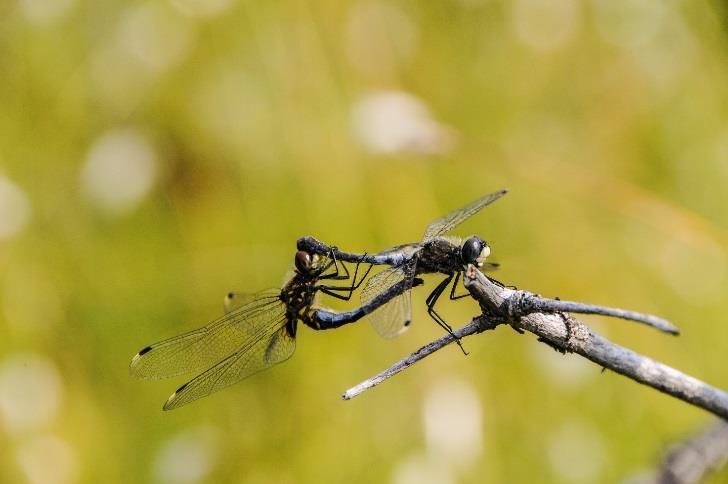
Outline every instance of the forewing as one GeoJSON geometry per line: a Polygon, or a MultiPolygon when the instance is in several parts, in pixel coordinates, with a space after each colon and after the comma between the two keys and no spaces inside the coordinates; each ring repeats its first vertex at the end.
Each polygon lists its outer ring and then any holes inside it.
{"type": "Polygon", "coordinates": [[[285,305],[279,300],[280,289],[273,289],[256,294],[243,304],[222,317],[201,328],[173,337],[143,348],[132,360],[130,366],[130,373],[139,378],[155,379],[171,377],[208,368],[234,353],[239,348],[259,336],[262,331],[269,331],[285,314],[285,305]]]}
{"type": "Polygon", "coordinates": [[[457,226],[489,204],[495,201],[507,193],[507,190],[501,190],[485,196],[473,202],[466,206],[456,210],[437,220],[430,224],[426,229],[423,242],[427,242],[435,237],[440,236],[448,232],[457,226]]]}
{"type": "Polygon", "coordinates": [[[259,332],[236,352],[181,387],[168,399],[164,406],[164,410],[172,410],[225,388],[259,371],[288,359],[293,353],[295,349],[295,339],[290,336],[286,327],[286,319],[284,314],[275,325],[269,325],[260,328],[259,332]]]}
{"type": "Polygon", "coordinates": [[[224,310],[225,314],[228,314],[248,303],[255,298],[255,294],[241,293],[230,292],[226,296],[224,300],[224,310]]]}
{"type": "Polygon", "coordinates": [[[361,294],[362,306],[372,302],[376,297],[385,292],[395,285],[400,283],[404,285],[404,292],[393,298],[383,305],[376,309],[367,316],[377,332],[384,338],[393,338],[403,333],[408,327],[411,321],[411,288],[413,283],[415,270],[415,261],[413,260],[408,265],[391,267],[377,274],[368,280],[361,294]]]}

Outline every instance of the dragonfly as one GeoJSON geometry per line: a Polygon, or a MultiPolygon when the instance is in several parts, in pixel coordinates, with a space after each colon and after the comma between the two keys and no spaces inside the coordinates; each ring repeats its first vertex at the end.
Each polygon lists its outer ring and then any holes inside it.
{"type": "Polygon", "coordinates": [[[396,297],[392,298],[385,304],[368,314],[368,318],[380,335],[386,338],[397,337],[410,326],[412,309],[410,289],[417,274],[440,273],[446,276],[429,295],[426,300],[428,315],[448,333],[452,334],[452,328],[435,309],[435,305],[447,288],[451,287],[449,298],[455,300],[465,297],[469,294],[456,295],[456,288],[463,271],[468,264],[487,270],[495,269],[498,265],[485,262],[491,251],[488,243],[477,235],[462,239],[445,235],[463,222],[506,194],[507,190],[503,189],[484,196],[463,207],[453,211],[431,223],[426,229],[422,241],[401,245],[382,251],[378,255],[399,255],[400,261],[370,278],[363,289],[361,295],[362,306],[366,306],[381,294],[396,284],[404,284],[404,290],[396,297]]]}
{"type": "MultiPolygon", "coordinates": [[[[434,221],[427,227],[422,241],[395,246],[375,254],[359,255],[337,251],[336,256],[343,260],[363,260],[371,264],[391,266],[369,279],[361,293],[361,307],[345,313],[318,312],[317,318],[329,324],[336,324],[341,321],[367,316],[378,333],[385,338],[393,338],[404,332],[410,325],[412,312],[411,289],[424,283],[417,275],[431,273],[441,273],[446,276],[430,294],[426,300],[429,315],[442,327],[452,335],[452,328],[440,315],[435,308],[435,303],[451,283],[450,299],[457,300],[469,294],[456,295],[455,291],[466,265],[472,264],[486,271],[496,269],[499,265],[485,261],[490,254],[490,248],[486,241],[477,236],[472,236],[464,240],[444,235],[487,206],[500,198],[508,192],[504,189],[487,195],[434,221]]],[[[318,253],[329,253],[332,248],[312,237],[301,237],[297,242],[298,249],[318,253]]]]}
{"type": "MultiPolygon", "coordinates": [[[[411,288],[423,284],[423,280],[415,275],[430,273],[442,273],[446,276],[427,298],[428,313],[452,335],[452,330],[436,311],[435,304],[451,282],[450,299],[458,299],[469,294],[455,295],[455,289],[464,271],[470,264],[486,271],[495,269],[499,265],[484,261],[490,254],[490,248],[486,242],[476,235],[464,240],[444,235],[485,207],[506,194],[508,190],[501,190],[485,196],[433,222],[427,227],[423,241],[400,245],[378,253],[362,255],[335,250],[337,259],[351,262],[362,260],[370,264],[391,266],[369,279],[362,293],[362,304],[354,310],[338,313],[322,310],[317,311],[316,318],[328,325],[343,324],[350,320],[367,316],[381,335],[388,338],[395,337],[405,331],[411,322],[411,288]]],[[[679,334],[679,330],[666,320],[650,315],[620,309],[559,300],[558,298],[541,304],[530,303],[529,311],[600,314],[639,322],[670,334],[679,334]]],[[[310,236],[298,238],[297,249],[319,254],[328,253],[332,250],[330,246],[310,236]]],[[[507,287],[488,275],[487,278],[501,287],[507,287]]]]}
{"type": "Polygon", "coordinates": [[[255,373],[287,360],[295,351],[297,328],[299,321],[315,330],[331,329],[354,321],[357,316],[329,322],[317,320],[315,303],[318,294],[322,293],[343,300],[349,300],[362,283],[373,266],[371,265],[357,282],[361,258],[357,263],[350,285],[343,286],[331,285],[330,281],[350,280],[350,274],[345,264],[337,260],[335,246],[327,257],[302,250],[296,252],[294,260],[295,271],[281,289],[269,289],[253,294],[229,293],[225,300],[225,315],[201,328],[144,347],[133,358],[130,364],[130,372],[133,376],[144,379],[168,378],[197,371],[201,373],[177,389],[164,404],[163,410],[172,410],[223,389],[255,373]]]}

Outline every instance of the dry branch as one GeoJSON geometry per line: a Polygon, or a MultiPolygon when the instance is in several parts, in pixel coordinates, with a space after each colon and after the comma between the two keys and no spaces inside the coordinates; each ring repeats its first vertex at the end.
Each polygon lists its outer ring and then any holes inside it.
{"type": "MultiPolygon", "coordinates": [[[[608,369],[706,410],[724,419],[728,419],[728,393],[718,389],[668,366],[611,342],[591,330],[579,321],[557,309],[546,310],[555,306],[549,306],[549,300],[529,292],[507,288],[490,280],[474,267],[469,265],[463,282],[473,298],[481,304],[482,316],[476,318],[467,325],[455,331],[455,335],[460,338],[491,329],[500,324],[509,324],[519,331],[528,331],[538,336],[540,340],[564,352],[571,352],[581,355],[602,367],[608,369]]],[[[344,398],[349,399],[380,383],[427,356],[456,340],[452,335],[446,335],[429,344],[377,375],[363,382],[344,393],[344,398]]]]}
{"type": "Polygon", "coordinates": [[[703,481],[708,475],[723,467],[728,461],[728,422],[718,421],[701,433],[672,446],[666,454],[660,467],[656,480],[660,484],[696,484],[703,481]]]}

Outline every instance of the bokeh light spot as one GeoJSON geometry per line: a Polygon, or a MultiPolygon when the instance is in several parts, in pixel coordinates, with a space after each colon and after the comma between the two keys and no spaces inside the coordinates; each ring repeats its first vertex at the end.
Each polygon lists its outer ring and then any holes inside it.
{"type": "Polygon", "coordinates": [[[8,179],[0,175],[0,240],[9,238],[19,233],[27,224],[31,214],[30,203],[26,195],[18,186],[8,179]]]}
{"type": "Polygon", "coordinates": [[[512,26],[518,40],[531,49],[539,51],[551,50],[564,46],[573,39],[580,26],[581,14],[580,3],[575,0],[517,0],[511,4],[513,9],[512,14],[512,26]]]}
{"type": "Polygon", "coordinates": [[[59,21],[64,18],[74,5],[75,0],[20,0],[19,3],[20,8],[27,20],[33,23],[42,25],[59,21]]]}
{"type": "Polygon", "coordinates": [[[185,59],[194,45],[196,38],[196,33],[192,21],[180,15],[160,2],[148,2],[130,8],[120,23],[118,38],[120,45],[139,62],[153,72],[164,71],[177,65],[185,59]]]}
{"type": "Polygon", "coordinates": [[[74,448],[66,441],[58,437],[50,435],[44,435],[32,439],[23,443],[17,451],[17,462],[30,484],[65,484],[77,481],[79,473],[78,457],[74,448]]]}
{"type": "Polygon", "coordinates": [[[91,147],[81,174],[83,186],[88,197],[99,208],[111,214],[124,214],[134,209],[151,190],[158,175],[158,161],[154,150],[145,137],[136,131],[119,129],[104,133],[91,147]]]}
{"type": "Polygon", "coordinates": [[[60,375],[54,363],[45,356],[38,354],[12,354],[5,357],[0,364],[0,415],[4,422],[5,428],[12,433],[21,433],[25,431],[35,429],[50,422],[57,414],[62,396],[62,384],[60,375]]]}
{"type": "Polygon", "coordinates": [[[602,436],[599,432],[583,423],[571,422],[560,429],[548,439],[548,456],[552,467],[561,482],[595,482],[601,474],[606,460],[602,436]]]}
{"type": "Polygon", "coordinates": [[[436,382],[428,391],[425,397],[423,415],[425,435],[428,452],[460,467],[468,467],[475,463],[481,453],[483,444],[483,424],[481,402],[474,388],[469,384],[462,381],[452,380],[436,382]]]}
{"type": "Polygon", "coordinates": [[[203,426],[184,431],[176,435],[166,442],[157,455],[154,465],[154,474],[156,482],[164,483],[187,484],[199,482],[209,474],[216,463],[218,452],[218,433],[215,428],[203,426]]]}
{"type": "Polygon", "coordinates": [[[667,8],[664,2],[657,0],[593,0],[593,11],[597,30],[603,39],[616,45],[626,48],[635,47],[652,39],[660,30],[667,8]]]}
{"type": "Polygon", "coordinates": [[[352,115],[355,133],[361,144],[370,151],[377,154],[385,154],[408,153],[425,155],[444,154],[451,150],[454,142],[452,130],[433,120],[429,109],[422,100],[408,93],[397,91],[378,91],[365,96],[355,105],[352,115]]]}
{"type": "Polygon", "coordinates": [[[455,477],[450,469],[441,461],[430,456],[422,454],[416,454],[407,457],[400,462],[395,469],[392,479],[392,484],[448,484],[456,482],[455,477]]]}

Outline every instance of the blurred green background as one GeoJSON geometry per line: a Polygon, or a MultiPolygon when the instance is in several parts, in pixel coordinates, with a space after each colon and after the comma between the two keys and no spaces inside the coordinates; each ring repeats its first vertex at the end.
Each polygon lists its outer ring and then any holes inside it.
{"type": "MultiPolygon", "coordinates": [[[[428,222],[488,192],[507,186],[512,192],[456,230],[457,235],[479,234],[490,242],[501,281],[547,295],[652,312],[674,321],[684,333],[675,339],[625,321],[582,318],[611,339],[725,389],[728,343],[726,252],[728,245],[728,49],[724,4],[702,1],[575,0],[311,1],[159,0],[155,1],[7,0],[0,2],[0,481],[46,483],[99,482],[394,482],[611,482],[648,475],[669,444],[710,424],[711,416],[687,405],[504,328],[465,341],[469,357],[451,346],[352,402],[340,401],[341,392],[443,333],[425,314],[423,300],[437,278],[415,291],[415,321],[410,331],[393,342],[380,339],[366,321],[326,333],[300,328],[296,353],[290,361],[180,410],[163,414],[161,404],[184,379],[150,382],[130,379],[126,365],[141,346],[201,325],[221,314],[224,293],[278,287],[292,264],[297,237],[309,234],[352,251],[374,251],[420,238],[428,222]]],[[[478,312],[475,302],[463,300],[442,307],[449,321],[458,327],[478,312]]],[[[341,309],[354,306],[325,298],[320,303],[341,309]]]]}

